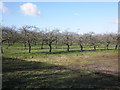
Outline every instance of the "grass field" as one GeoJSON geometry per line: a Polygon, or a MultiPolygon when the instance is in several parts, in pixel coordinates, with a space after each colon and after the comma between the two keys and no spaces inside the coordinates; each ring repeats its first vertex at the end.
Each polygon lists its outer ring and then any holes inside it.
{"type": "Polygon", "coordinates": [[[111,88],[116,88],[120,89],[120,84],[118,81],[118,51],[116,50],[100,50],[92,51],[92,49],[88,47],[85,48],[85,51],[79,51],[79,47],[73,47],[72,51],[70,52],[66,52],[66,48],[64,45],[63,49],[59,48],[60,49],[53,49],[53,53],[48,53],[49,49],[46,45],[45,48],[47,49],[41,49],[37,46],[33,46],[32,49],[31,53],[30,53],[21,46],[23,45],[16,44],[7,49],[6,50],[6,45],[3,45],[3,48],[4,52],[2,56],[3,57],[2,61],[3,71],[3,88],[99,88],[108,88],[113,89],[111,88]]]}

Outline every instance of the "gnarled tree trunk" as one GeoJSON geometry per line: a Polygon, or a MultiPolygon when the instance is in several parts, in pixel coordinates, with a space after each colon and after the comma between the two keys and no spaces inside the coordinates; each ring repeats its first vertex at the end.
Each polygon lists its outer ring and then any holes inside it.
{"type": "Polygon", "coordinates": [[[65,44],[67,45],[67,50],[69,53],[70,45],[69,44],[65,44]]]}
{"type": "Polygon", "coordinates": [[[41,49],[45,49],[43,47],[44,43],[42,40],[41,49]]]}
{"type": "Polygon", "coordinates": [[[116,43],[115,50],[117,50],[118,46],[116,43]]]}
{"type": "Polygon", "coordinates": [[[83,47],[81,43],[80,46],[80,50],[83,51],[83,47]]]}
{"type": "Polygon", "coordinates": [[[96,50],[96,45],[94,45],[94,50],[96,50]]]}
{"type": "Polygon", "coordinates": [[[49,51],[51,54],[52,50],[52,43],[49,43],[49,51]]]}
{"type": "Polygon", "coordinates": [[[109,47],[108,49],[109,45],[109,44],[106,45],[108,51],[109,47]]]}
{"type": "Polygon", "coordinates": [[[28,52],[31,53],[31,45],[29,39],[28,42],[28,52]]]}

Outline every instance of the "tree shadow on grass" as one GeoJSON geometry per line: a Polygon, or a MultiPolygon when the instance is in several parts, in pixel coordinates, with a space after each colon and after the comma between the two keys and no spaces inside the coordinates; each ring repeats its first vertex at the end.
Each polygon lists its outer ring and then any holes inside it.
{"type": "Polygon", "coordinates": [[[7,58],[3,57],[3,66],[3,88],[40,88],[96,88],[94,89],[99,88],[97,89],[104,88],[120,88],[119,85],[120,84],[118,81],[118,76],[116,76],[99,72],[94,72],[81,69],[75,69],[69,68],[66,66],[59,66],[46,63],[40,62],[31,61],[19,60],[21,59],[7,58]]]}
{"type": "Polygon", "coordinates": [[[79,50],[70,50],[69,52],[67,51],[59,51],[47,52],[43,51],[45,52],[35,52],[31,54],[42,54],[40,53],[49,54],[60,54],[69,53],[78,52],[82,52],[95,51],[103,51],[107,50],[105,51],[110,50],[115,50],[113,49],[98,49],[94,50],[81,50],[83,51],[79,50]]]}
{"type": "MultiPolygon", "coordinates": [[[[89,50],[70,50],[69,52],[65,50],[63,51],[55,51],[49,52],[48,50],[46,51],[40,51],[42,50],[46,50],[44,49],[39,49],[41,50],[37,49],[35,50],[40,50],[36,52],[32,52],[32,49],[31,52],[31,54],[59,54],[71,53],[78,52],[82,52],[95,51],[103,51],[116,50],[114,49],[103,49],[89,50]]],[[[26,52],[17,52],[15,53],[13,54],[30,54],[30,53],[26,52]]],[[[33,50],[34,50],[34,49],[33,48],[33,50]]]]}

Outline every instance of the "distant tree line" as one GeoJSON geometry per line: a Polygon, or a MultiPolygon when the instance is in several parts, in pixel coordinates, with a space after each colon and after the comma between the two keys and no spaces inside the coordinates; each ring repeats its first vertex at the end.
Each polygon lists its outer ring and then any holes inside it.
{"type": "MultiPolygon", "coordinates": [[[[106,49],[110,49],[109,48],[110,45],[114,45],[114,49],[117,50],[119,46],[120,48],[119,40],[120,42],[120,38],[119,34],[114,33],[104,34],[96,34],[93,32],[86,33],[84,34],[80,34],[66,31],[62,32],[61,33],[59,29],[50,30],[46,29],[45,30],[41,30],[38,28],[34,26],[27,26],[27,25],[20,28],[19,29],[14,26],[10,27],[2,26],[2,38],[1,42],[4,43],[4,42],[7,43],[7,49],[15,43],[23,43],[24,47],[24,49],[27,49],[26,46],[28,46],[28,51],[30,54],[33,43],[34,45],[38,45],[42,48],[40,49],[44,49],[44,45],[48,45],[49,47],[49,52],[52,52],[52,47],[53,43],[56,47],[57,50],[58,46],[61,46],[66,45],[67,47],[66,51],[67,50],[69,53],[71,45],[79,45],[79,50],[82,51],[83,51],[85,46],[89,45],[89,46],[93,47],[93,50],[96,50],[97,47],[101,45],[104,45],[106,49]]],[[[2,52],[2,48],[1,46],[1,50],[2,52]]]]}

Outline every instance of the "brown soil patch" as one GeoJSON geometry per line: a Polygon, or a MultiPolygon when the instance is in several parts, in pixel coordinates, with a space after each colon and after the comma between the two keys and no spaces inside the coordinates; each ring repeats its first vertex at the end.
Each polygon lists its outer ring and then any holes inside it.
{"type": "Polygon", "coordinates": [[[105,74],[118,75],[118,68],[113,68],[109,66],[105,66],[100,64],[88,64],[90,65],[80,66],[75,65],[63,66],[57,66],[51,67],[52,69],[63,70],[63,69],[66,70],[86,70],[98,72],[105,73],[105,74]]]}

